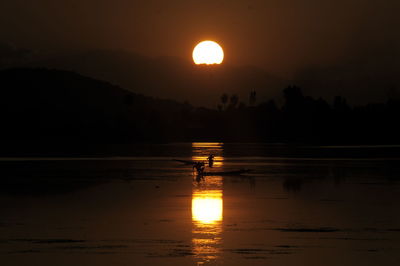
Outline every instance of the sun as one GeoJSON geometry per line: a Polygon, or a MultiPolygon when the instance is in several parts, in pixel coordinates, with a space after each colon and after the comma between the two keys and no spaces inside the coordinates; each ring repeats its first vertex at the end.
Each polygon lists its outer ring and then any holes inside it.
{"type": "Polygon", "coordinates": [[[219,44],[213,41],[203,41],[198,44],[197,45],[194,49],[193,52],[193,60],[195,64],[205,64],[209,65],[216,64],[220,64],[222,63],[224,58],[224,54],[223,50],[219,44]]]}

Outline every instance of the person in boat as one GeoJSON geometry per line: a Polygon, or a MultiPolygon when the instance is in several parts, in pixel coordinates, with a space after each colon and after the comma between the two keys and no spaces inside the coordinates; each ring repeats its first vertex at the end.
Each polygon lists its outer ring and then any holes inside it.
{"type": "Polygon", "coordinates": [[[196,176],[195,178],[196,182],[200,183],[203,179],[204,181],[204,176],[202,175],[196,175],[196,176]]]}
{"type": "Polygon", "coordinates": [[[198,175],[201,176],[204,174],[205,167],[204,162],[197,162],[193,165],[193,169],[196,169],[198,175]]]}
{"type": "Polygon", "coordinates": [[[209,167],[213,167],[214,159],[215,156],[212,154],[211,153],[208,157],[208,161],[209,167]]]}

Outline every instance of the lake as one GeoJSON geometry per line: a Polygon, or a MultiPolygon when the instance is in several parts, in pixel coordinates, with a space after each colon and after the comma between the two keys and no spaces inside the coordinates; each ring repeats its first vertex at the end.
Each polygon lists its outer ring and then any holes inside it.
{"type": "Polygon", "coordinates": [[[400,146],[295,146],[258,144],[180,143],[176,144],[132,146],[132,157],[72,158],[0,158],[0,265],[243,265],[400,265],[400,146]],[[253,171],[242,175],[215,175],[197,179],[192,166],[174,160],[205,161],[210,154],[216,155],[213,167],[206,167],[207,172],[225,172],[248,168],[253,171]]]}

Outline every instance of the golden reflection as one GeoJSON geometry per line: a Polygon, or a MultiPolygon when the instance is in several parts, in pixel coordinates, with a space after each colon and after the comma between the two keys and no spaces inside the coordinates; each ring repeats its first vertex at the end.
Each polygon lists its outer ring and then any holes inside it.
{"type": "Polygon", "coordinates": [[[192,197],[192,207],[193,237],[192,241],[193,247],[193,252],[198,263],[202,264],[218,258],[221,252],[220,247],[222,241],[221,236],[222,231],[223,209],[222,177],[212,177],[209,184],[200,184],[200,187],[195,187],[192,197]],[[214,189],[207,189],[212,187],[214,189]]]}
{"type": "Polygon", "coordinates": [[[207,190],[205,191],[197,192],[193,193],[192,202],[192,215],[193,221],[199,222],[203,224],[214,224],[218,222],[222,221],[223,204],[222,195],[222,190],[207,190]]]}
{"type": "Polygon", "coordinates": [[[193,142],[192,145],[192,147],[209,148],[222,148],[223,144],[224,143],[212,142],[193,142]]]}
{"type": "Polygon", "coordinates": [[[210,155],[214,155],[213,166],[214,167],[222,167],[223,165],[223,160],[224,160],[222,152],[223,152],[223,143],[201,142],[195,142],[197,143],[192,143],[192,149],[193,153],[192,160],[194,161],[198,161],[207,162],[210,155]]]}
{"type": "MultiPolygon", "coordinates": [[[[202,179],[198,179],[193,183],[192,204],[192,218],[193,228],[192,232],[193,236],[192,240],[193,252],[198,265],[213,261],[221,255],[223,211],[223,178],[220,176],[207,176],[202,179]]],[[[214,162],[213,167],[219,167],[223,166],[223,143],[192,143],[193,161],[207,161],[209,155],[214,155],[214,162]]],[[[209,166],[206,163],[206,170],[209,166]]]]}
{"type": "MultiPolygon", "coordinates": [[[[214,156],[214,160],[213,167],[222,167],[223,165],[223,157],[221,156],[214,156]]],[[[192,161],[196,161],[207,162],[206,166],[207,164],[208,166],[208,156],[210,155],[206,155],[202,156],[192,156],[192,161]]]]}
{"type": "Polygon", "coordinates": [[[216,176],[214,177],[207,177],[203,182],[199,183],[195,182],[192,197],[192,204],[193,240],[192,238],[193,252],[198,263],[199,264],[203,264],[214,260],[218,258],[221,252],[221,245],[222,241],[221,236],[222,232],[223,210],[222,176],[216,176]]]}

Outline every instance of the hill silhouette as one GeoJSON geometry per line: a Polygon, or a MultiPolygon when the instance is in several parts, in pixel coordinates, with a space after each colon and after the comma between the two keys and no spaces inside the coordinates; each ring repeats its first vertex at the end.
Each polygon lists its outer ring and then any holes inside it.
{"type": "Polygon", "coordinates": [[[215,108],[219,97],[223,93],[237,94],[242,98],[247,97],[250,90],[258,90],[259,98],[267,99],[278,96],[281,88],[286,85],[285,81],[266,72],[260,68],[247,66],[234,66],[226,62],[220,66],[210,67],[195,66],[192,61],[174,57],[147,57],[130,52],[115,50],[90,50],[46,55],[34,54],[24,60],[16,61],[12,65],[18,67],[22,66],[58,69],[76,72],[96,79],[105,80],[137,93],[141,93],[150,96],[181,101],[187,101],[196,106],[203,106],[215,108]]]}
{"type": "Polygon", "coordinates": [[[304,95],[300,87],[290,86],[283,90],[283,105],[277,105],[273,99],[256,105],[256,94],[252,91],[248,106],[235,94],[222,96],[218,109],[196,108],[191,105],[169,100],[163,100],[138,94],[107,82],[89,78],[73,72],[56,70],[23,68],[0,71],[0,112],[2,127],[0,135],[3,155],[40,154],[120,154],[129,151],[128,144],[148,142],[155,143],[201,141],[295,143],[320,144],[399,144],[400,131],[396,123],[400,113],[400,101],[392,100],[385,103],[354,107],[349,106],[344,98],[337,96],[333,104],[329,104],[321,98],[317,99],[304,95]]]}
{"type": "MultiPolygon", "coordinates": [[[[108,81],[134,92],[156,97],[181,101],[187,101],[196,106],[216,107],[218,98],[222,93],[237,94],[241,99],[246,98],[251,89],[257,91],[259,100],[266,100],[278,97],[283,87],[293,84],[301,86],[307,94],[316,98],[320,97],[332,101],[336,95],[345,96],[351,104],[364,105],[372,101],[383,102],[395,95],[399,97],[398,85],[399,80],[395,67],[396,61],[385,62],[384,58],[370,55],[368,60],[361,60],[357,56],[345,64],[316,65],[299,68],[291,74],[287,73],[281,78],[259,67],[233,65],[228,56],[223,64],[213,68],[195,66],[190,59],[190,53],[184,58],[176,57],[159,57],[143,56],[133,52],[121,50],[89,50],[46,52],[40,52],[11,46],[0,42],[0,70],[12,67],[30,67],[53,68],[63,70],[73,71],[92,78],[108,81]]],[[[271,70],[277,62],[267,62],[271,70]]]]}
{"type": "Polygon", "coordinates": [[[82,76],[73,72],[43,69],[25,69],[12,69],[0,71],[0,85],[1,89],[0,106],[2,125],[1,137],[4,146],[12,147],[25,145],[34,146],[40,151],[48,149],[54,144],[60,145],[60,150],[71,145],[80,146],[81,144],[88,145],[92,143],[102,144],[144,141],[162,142],[169,136],[168,132],[164,132],[162,127],[168,124],[174,118],[173,114],[192,107],[172,101],[156,99],[137,94],[109,83],[82,76]]]}

